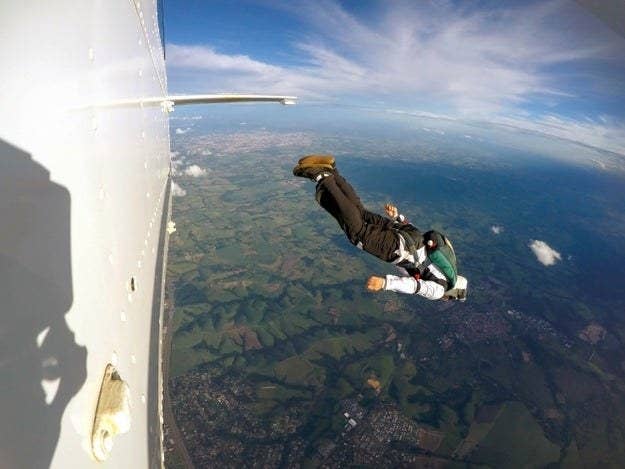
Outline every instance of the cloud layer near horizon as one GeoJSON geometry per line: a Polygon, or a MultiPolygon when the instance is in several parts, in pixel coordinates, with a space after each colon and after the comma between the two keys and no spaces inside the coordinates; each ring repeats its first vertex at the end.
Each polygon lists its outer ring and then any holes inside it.
{"type": "Polygon", "coordinates": [[[538,240],[532,240],[529,246],[533,252],[536,256],[539,262],[546,266],[550,266],[561,260],[561,254],[549,246],[546,242],[538,240]]]}

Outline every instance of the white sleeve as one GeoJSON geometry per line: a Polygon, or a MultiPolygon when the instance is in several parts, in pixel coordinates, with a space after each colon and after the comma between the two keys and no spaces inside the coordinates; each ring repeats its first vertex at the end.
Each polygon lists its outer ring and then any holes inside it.
{"type": "Polygon", "coordinates": [[[433,300],[438,300],[442,298],[445,292],[445,288],[437,282],[431,281],[418,280],[419,288],[416,293],[421,296],[428,299],[433,300]]]}
{"type": "Polygon", "coordinates": [[[403,293],[412,294],[416,292],[418,286],[415,278],[407,276],[400,277],[392,275],[386,275],[386,280],[384,288],[385,290],[403,293]]]}
{"type": "Polygon", "coordinates": [[[437,300],[443,297],[445,291],[444,287],[437,283],[432,281],[417,280],[412,277],[400,277],[392,275],[386,275],[384,290],[410,294],[417,294],[425,298],[432,300],[437,300]]]}

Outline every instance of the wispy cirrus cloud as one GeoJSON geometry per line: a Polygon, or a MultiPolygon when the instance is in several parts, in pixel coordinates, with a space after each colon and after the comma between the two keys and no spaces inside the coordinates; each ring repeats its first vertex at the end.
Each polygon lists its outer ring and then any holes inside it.
{"type": "Polygon", "coordinates": [[[459,7],[446,2],[404,2],[382,3],[374,19],[350,12],[335,0],[321,0],[317,2],[294,1],[271,3],[269,7],[298,18],[306,27],[291,46],[299,59],[291,63],[269,63],[243,54],[225,55],[210,45],[168,44],[168,66],[176,86],[208,89],[215,92],[245,92],[258,91],[299,95],[303,100],[350,100],[369,104],[373,99],[386,103],[396,103],[426,112],[464,118],[498,119],[503,123],[568,138],[573,135],[589,144],[625,153],[625,131],[621,126],[597,122],[587,123],[575,118],[559,117],[549,109],[564,102],[585,100],[590,88],[592,92],[615,93],[622,80],[603,80],[598,67],[590,68],[584,83],[572,71],[577,66],[589,67],[590,63],[625,63],[623,45],[606,31],[586,35],[583,11],[577,6],[562,0],[481,9],[469,3],[459,7]]]}
{"type": "Polygon", "coordinates": [[[593,119],[589,117],[579,120],[548,114],[533,119],[511,116],[498,116],[493,119],[494,123],[512,126],[519,129],[533,131],[560,138],[607,150],[625,155],[625,123],[606,116],[600,115],[593,119]]]}
{"type": "Polygon", "coordinates": [[[283,73],[281,68],[252,59],[244,55],[228,55],[217,53],[213,48],[206,46],[180,46],[173,44],[167,44],[168,63],[176,67],[183,68],[201,69],[213,71],[221,70],[226,71],[259,76],[283,73]]]}

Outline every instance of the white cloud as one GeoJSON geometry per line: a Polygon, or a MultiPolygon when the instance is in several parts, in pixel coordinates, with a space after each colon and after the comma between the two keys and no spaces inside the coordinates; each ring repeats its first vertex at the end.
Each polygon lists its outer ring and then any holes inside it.
{"type": "MultiPolygon", "coordinates": [[[[597,158],[607,158],[607,155],[597,155],[594,150],[598,149],[613,152],[618,155],[625,156],[625,122],[619,122],[614,119],[599,118],[593,119],[586,117],[583,121],[568,119],[553,115],[547,115],[531,118],[527,115],[518,114],[505,117],[501,116],[495,116],[489,119],[460,119],[445,115],[430,114],[417,111],[400,111],[393,109],[386,109],[387,113],[403,115],[416,118],[425,117],[436,121],[456,123],[460,126],[467,125],[480,130],[488,126],[490,132],[497,127],[505,129],[508,138],[514,135],[524,135],[521,140],[516,139],[518,144],[522,143],[525,148],[548,155],[562,157],[566,159],[595,164],[603,169],[607,169],[609,165],[597,158]],[[564,152],[558,151],[553,152],[556,148],[546,148],[544,141],[537,145],[535,139],[525,138],[527,133],[550,138],[554,137],[592,148],[593,154],[583,151],[571,152],[570,148],[564,152]]],[[[464,137],[483,142],[482,138],[465,133],[464,137]]],[[[427,127],[419,127],[426,132],[442,133],[427,127]]],[[[489,138],[494,137],[490,133],[489,138]]]]}
{"type": "Polygon", "coordinates": [[[259,61],[254,60],[244,55],[228,55],[217,53],[213,48],[205,46],[180,46],[173,44],[167,44],[168,64],[176,67],[202,69],[212,71],[222,70],[261,75],[280,71],[280,67],[276,67],[259,61]]]}
{"type": "Polygon", "coordinates": [[[207,174],[207,170],[200,167],[201,166],[195,165],[191,165],[184,170],[184,174],[188,176],[194,177],[198,177],[203,176],[207,174]]]}
{"type": "Polygon", "coordinates": [[[567,33],[553,27],[553,20],[561,18],[565,4],[559,0],[524,6],[471,11],[467,8],[455,8],[442,3],[397,3],[386,8],[377,22],[366,23],[343,9],[336,1],[323,0],[316,2],[292,2],[278,6],[299,17],[312,30],[297,46],[303,53],[304,65],[280,66],[256,60],[248,56],[221,54],[209,45],[168,45],[168,65],[174,69],[193,69],[208,72],[202,77],[221,84],[224,72],[233,80],[228,86],[243,89],[261,89],[299,94],[305,98],[322,95],[334,96],[338,93],[364,91],[386,94],[393,93],[409,94],[420,93],[452,105],[457,111],[474,114],[476,110],[496,110],[507,104],[519,103],[535,93],[553,96],[569,96],[543,69],[557,64],[606,56],[606,46],[600,39],[581,38],[581,34],[567,33]]]}
{"type": "Polygon", "coordinates": [[[603,115],[597,121],[588,118],[584,121],[568,119],[553,115],[547,115],[532,119],[525,118],[521,116],[505,117],[499,117],[492,119],[494,123],[511,126],[519,129],[532,131],[560,138],[625,155],[625,123],[606,119],[603,115]]]}
{"type": "Polygon", "coordinates": [[[172,182],[172,189],[171,187],[172,192],[172,196],[178,197],[182,197],[186,195],[187,194],[186,190],[182,189],[176,182],[172,182]]]}
{"type": "Polygon", "coordinates": [[[491,227],[491,231],[496,235],[500,234],[504,230],[503,226],[494,225],[492,226],[491,227]]]}
{"type": "Polygon", "coordinates": [[[552,248],[546,243],[544,241],[536,240],[532,240],[529,246],[540,262],[546,266],[550,266],[561,260],[561,254],[552,248]]]}
{"type": "Polygon", "coordinates": [[[175,131],[176,134],[180,135],[188,133],[191,129],[192,128],[176,128],[175,131]]]}
{"type": "MultiPolygon", "coordinates": [[[[373,23],[356,17],[334,0],[321,0],[314,2],[300,1],[278,2],[272,5],[297,17],[306,27],[299,43],[293,44],[302,52],[297,65],[274,65],[243,54],[222,54],[210,45],[168,44],[167,49],[171,81],[183,86],[222,92],[262,90],[267,93],[296,94],[304,100],[322,99],[334,100],[352,96],[389,100],[460,117],[484,118],[491,122],[494,117],[515,115],[526,103],[578,99],[563,83],[562,77],[553,73],[553,68],[564,64],[622,58],[618,42],[601,29],[584,35],[579,7],[561,0],[479,9],[469,3],[462,8],[447,2],[395,2],[386,4],[373,23]]],[[[578,121],[551,122],[549,117],[535,119],[529,118],[502,122],[524,128],[532,125],[538,131],[625,153],[625,128],[605,122],[583,125],[578,121]]],[[[600,86],[612,87],[599,76],[600,86]]]]}

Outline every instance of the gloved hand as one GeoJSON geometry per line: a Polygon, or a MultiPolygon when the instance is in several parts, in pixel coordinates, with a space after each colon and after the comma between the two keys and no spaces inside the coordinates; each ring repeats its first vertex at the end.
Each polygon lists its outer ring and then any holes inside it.
{"type": "Polygon", "coordinates": [[[375,292],[379,291],[383,289],[386,281],[384,277],[371,276],[367,281],[366,286],[367,290],[370,291],[375,292]]]}

